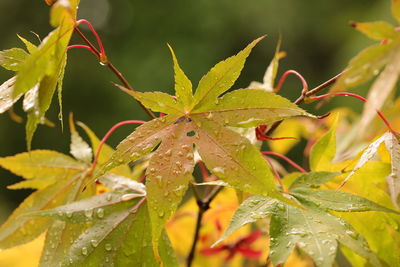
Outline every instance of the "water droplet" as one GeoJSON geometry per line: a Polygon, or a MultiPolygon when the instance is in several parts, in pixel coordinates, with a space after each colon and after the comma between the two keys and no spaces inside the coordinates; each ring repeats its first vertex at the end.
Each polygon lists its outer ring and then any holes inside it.
{"type": "Polygon", "coordinates": [[[93,239],[93,240],[90,241],[91,244],[94,248],[98,246],[99,242],[98,244],[98,241],[93,239]]]}
{"type": "Polygon", "coordinates": [[[104,209],[100,208],[98,209],[97,210],[97,217],[101,219],[104,217],[104,209]]]}
{"type": "Polygon", "coordinates": [[[186,155],[186,157],[188,160],[192,160],[193,159],[193,155],[194,154],[190,153],[186,155]]]}
{"type": "Polygon", "coordinates": [[[86,256],[87,254],[88,256],[88,249],[85,247],[84,246],[81,250],[82,255],[86,256]]]}
{"type": "Polygon", "coordinates": [[[172,152],[170,148],[169,151],[168,149],[165,153],[165,156],[169,156],[167,157],[171,156],[172,152]]]}
{"type": "Polygon", "coordinates": [[[155,173],[156,169],[155,168],[151,168],[148,170],[152,173],[155,173]]]}
{"type": "Polygon", "coordinates": [[[164,217],[165,214],[164,211],[160,210],[160,212],[158,214],[160,218],[164,217]]]}
{"type": "Polygon", "coordinates": [[[184,150],[189,151],[190,147],[187,145],[182,145],[181,149],[182,148],[184,150]]]}
{"type": "Polygon", "coordinates": [[[66,211],[65,214],[67,218],[72,218],[73,214],[71,211],[66,211]]]}
{"type": "Polygon", "coordinates": [[[86,209],[84,212],[84,213],[86,217],[86,218],[91,219],[93,214],[93,209],[86,209]]]}
{"type": "Polygon", "coordinates": [[[63,216],[65,214],[61,211],[58,211],[58,216],[63,216]]]}
{"type": "Polygon", "coordinates": [[[183,152],[181,151],[180,150],[177,154],[179,155],[177,156],[183,156],[183,152]]]}
{"type": "Polygon", "coordinates": [[[108,201],[111,201],[112,199],[112,195],[110,194],[109,193],[106,197],[107,202],[108,201]]]}
{"type": "Polygon", "coordinates": [[[180,168],[182,167],[182,163],[179,161],[177,161],[176,164],[177,167],[180,168]]]}
{"type": "Polygon", "coordinates": [[[111,251],[112,249],[112,245],[108,243],[106,244],[105,245],[105,250],[107,251],[111,251]]]}
{"type": "Polygon", "coordinates": [[[206,117],[208,120],[212,120],[213,116],[214,115],[210,112],[206,117]]]}

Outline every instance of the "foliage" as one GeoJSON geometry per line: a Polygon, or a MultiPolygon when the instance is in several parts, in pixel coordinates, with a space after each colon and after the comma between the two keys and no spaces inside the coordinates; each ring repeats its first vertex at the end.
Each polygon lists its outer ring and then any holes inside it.
{"type": "MultiPolygon", "coordinates": [[[[215,65],[200,80],[194,92],[192,83],[180,66],[174,51],[170,45],[175,77],[175,96],[160,92],[136,92],[107,57],[99,36],[87,20],[76,20],[79,0],[45,1],[51,6],[50,23],[54,28],[38,46],[19,36],[27,49],[15,48],[0,51],[0,65],[16,74],[0,86],[0,113],[10,110],[23,97],[23,109],[27,113],[26,134],[27,152],[0,158],[0,166],[25,179],[8,189],[30,188],[36,190],[23,201],[0,228],[0,248],[10,253],[31,245],[41,252],[39,266],[175,266],[195,264],[199,266],[230,264],[235,267],[250,264],[301,264],[328,266],[345,264],[344,259],[356,266],[400,266],[400,216],[398,210],[400,190],[400,135],[394,130],[399,124],[390,124],[379,108],[391,115],[398,106],[383,105],[394,95],[394,89],[400,73],[399,57],[400,35],[397,28],[385,22],[353,23],[354,28],[380,43],[365,49],[352,59],[343,74],[311,90],[302,76],[293,70],[285,72],[275,86],[280,60],[283,56],[280,40],[262,83],[252,82],[248,88],[230,90],[239,76],[252,49],[263,37],[254,40],[238,53],[215,65]],[[148,121],[125,121],[115,125],[100,141],[85,123],[77,122],[90,140],[91,146],[79,134],[71,114],[69,121],[71,135],[70,156],[52,150],[31,150],[31,141],[39,123],[49,124],[45,117],[56,89],[62,118],[62,83],[68,50],[81,47],[91,51],[99,61],[113,72],[123,85],[115,85],[135,99],[152,119],[148,121]],[[333,111],[331,117],[312,115],[297,105],[337,95],[348,95],[367,101],[362,116],[349,116],[350,112],[333,111]],[[309,172],[285,156],[298,142],[293,140],[280,147],[279,143],[291,138],[280,134],[305,138],[304,158],[309,159],[309,172]],[[278,94],[288,74],[296,75],[303,84],[301,95],[294,103],[278,94]],[[141,124],[114,149],[104,143],[117,127],[127,124],[141,124]],[[367,100],[355,94],[340,92],[366,82],[381,71],[372,86],[367,100]],[[80,23],[88,23],[99,45],[97,49],[78,28],[80,23]],[[84,41],[85,45],[69,45],[73,31],[84,41]],[[374,123],[376,113],[382,118],[389,131],[374,123]],[[292,171],[290,166],[279,164],[272,156],[282,159],[301,172],[292,171]],[[334,82],[329,95],[315,95],[334,82]],[[364,223],[365,218],[377,227],[372,229],[364,223]],[[267,141],[271,151],[264,151],[263,141],[267,141]],[[374,140],[366,138],[366,128],[374,140]],[[279,126],[283,119],[286,126],[279,126]]],[[[400,4],[392,0],[393,16],[400,21],[400,4]]]]}

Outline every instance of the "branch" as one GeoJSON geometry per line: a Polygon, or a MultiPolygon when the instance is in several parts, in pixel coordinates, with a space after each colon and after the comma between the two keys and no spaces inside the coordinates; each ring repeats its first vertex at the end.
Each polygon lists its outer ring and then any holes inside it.
{"type": "MultiPolygon", "coordinates": [[[[103,47],[100,40],[98,42],[101,50],[99,51],[88,39],[77,27],[80,24],[78,23],[75,28],[74,30],[87,45],[90,49],[98,58],[101,63],[109,68],[117,77],[124,85],[127,88],[132,91],[136,91],[133,88],[118,69],[116,68],[106,56],[103,47]]],[[[143,105],[142,103],[137,100],[136,99],[137,102],[142,108],[150,118],[155,119],[156,117],[154,113],[143,105]]],[[[93,27],[90,27],[93,33],[96,37],[96,39],[98,38],[98,34],[94,31],[93,27]]]]}
{"type": "Polygon", "coordinates": [[[210,208],[210,204],[214,199],[220,191],[223,188],[219,186],[214,187],[214,189],[206,196],[202,199],[199,196],[199,195],[193,185],[191,185],[191,187],[194,192],[194,193],[198,207],[199,208],[193,240],[190,252],[187,259],[187,267],[191,267],[193,262],[196,250],[197,242],[199,238],[199,235],[202,224],[202,219],[205,212],[210,208]]]}
{"type": "MultiPolygon", "coordinates": [[[[306,97],[309,97],[316,94],[332,84],[337,81],[337,79],[346,71],[343,71],[327,81],[310,90],[305,93],[304,94],[304,90],[302,91],[302,95],[298,98],[295,100],[294,104],[298,105],[304,101],[306,97]]],[[[272,125],[265,134],[265,135],[270,136],[273,132],[282,122],[282,120],[280,121],[278,121],[273,124],[272,125]]]]}

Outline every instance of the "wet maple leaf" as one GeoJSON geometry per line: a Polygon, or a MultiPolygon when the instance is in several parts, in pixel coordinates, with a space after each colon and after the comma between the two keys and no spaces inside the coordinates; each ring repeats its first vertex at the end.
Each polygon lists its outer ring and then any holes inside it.
{"type": "Polygon", "coordinates": [[[174,64],[176,97],[160,92],[134,92],[120,87],[148,108],[156,112],[161,112],[168,115],[151,121],[139,127],[118,145],[115,153],[97,177],[122,164],[139,159],[157,148],[151,157],[146,173],[146,182],[149,213],[152,223],[154,248],[158,247],[157,242],[165,223],[176,209],[191,180],[194,166],[194,145],[209,170],[215,175],[237,189],[256,194],[262,194],[289,202],[277,189],[273,181],[273,174],[258,150],[243,136],[227,127],[249,128],[295,116],[313,116],[284,98],[264,90],[252,89],[241,89],[230,92],[220,97],[224,93],[232,86],[238,77],[251,50],[263,37],[252,42],[241,52],[217,64],[201,79],[194,95],[192,91],[192,84],[180,67],[174,53],[171,49],[174,64]]]}

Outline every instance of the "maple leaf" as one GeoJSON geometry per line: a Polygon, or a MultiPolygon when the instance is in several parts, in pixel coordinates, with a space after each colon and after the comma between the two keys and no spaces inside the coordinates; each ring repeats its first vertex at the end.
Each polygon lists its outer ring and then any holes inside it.
{"type": "Polygon", "coordinates": [[[379,146],[384,143],[391,156],[391,172],[389,176],[387,176],[386,180],[390,195],[392,199],[393,204],[398,208],[398,198],[400,194],[400,173],[398,167],[400,159],[400,139],[399,135],[391,132],[387,132],[367,146],[362,152],[355,166],[342,183],[342,186],[361,168],[377,154],[379,146]]]}
{"type": "MultiPolygon", "coordinates": [[[[331,89],[331,92],[345,91],[350,88],[357,86],[368,81],[379,74],[368,93],[367,102],[364,108],[359,129],[359,134],[364,135],[372,121],[376,115],[376,110],[381,108],[389,97],[394,89],[400,74],[400,33],[396,27],[384,21],[374,21],[376,22],[356,23],[352,23],[351,25],[371,39],[380,41],[380,43],[371,46],[363,50],[357,55],[351,59],[345,71],[331,89]]],[[[392,3],[393,16],[398,20],[399,6],[398,1],[394,0],[392,3]]]]}
{"type": "MultiPolygon", "coordinates": [[[[28,242],[47,230],[45,244],[40,262],[40,266],[54,266],[54,262],[58,262],[65,257],[66,250],[74,239],[78,237],[85,229],[84,227],[59,221],[54,222],[49,218],[28,217],[27,213],[38,212],[83,199],[94,195],[96,191],[94,183],[86,188],[87,183],[86,170],[89,169],[93,151],[79,135],[75,128],[71,117],[70,123],[71,135],[71,153],[75,158],[51,150],[34,150],[29,153],[23,153],[8,157],[0,158],[0,166],[27,180],[8,187],[12,189],[28,188],[39,189],[24,200],[0,228],[0,247],[4,249],[28,242]]],[[[112,170],[111,178],[115,175],[130,175],[129,166],[123,165],[112,170]]],[[[104,162],[113,151],[109,146],[105,145],[99,157],[99,163],[104,162]]],[[[96,150],[99,140],[88,127],[84,126],[96,150]]],[[[107,185],[113,188],[108,181],[101,180],[107,185]]],[[[113,179],[114,187],[120,185],[113,179]]],[[[133,187],[128,183],[124,187],[133,187]]]]}
{"type": "MultiPolygon", "coordinates": [[[[55,219],[82,227],[86,224],[91,225],[72,243],[67,243],[67,253],[62,257],[58,257],[53,262],[75,266],[98,266],[105,263],[110,266],[159,266],[156,258],[153,253],[151,229],[144,188],[143,184],[131,180],[123,177],[106,175],[101,178],[101,182],[112,185],[115,191],[106,193],[52,209],[30,214],[55,219]]],[[[178,266],[167,235],[163,232],[159,248],[160,256],[166,266],[178,266]]]]}
{"type": "Polygon", "coordinates": [[[294,116],[305,116],[314,117],[286,99],[263,90],[249,89],[236,90],[219,97],[230,88],[238,77],[251,50],[262,38],[252,41],[243,51],[215,65],[200,81],[194,95],[192,95],[192,85],[180,67],[174,53],[171,49],[174,64],[176,99],[168,94],[157,92],[140,93],[121,88],[151,110],[168,114],[168,115],[151,121],[139,127],[130,135],[119,144],[111,159],[97,176],[105,173],[116,166],[136,160],[151,152],[158,144],[159,146],[152,155],[146,173],[146,182],[149,213],[152,223],[154,248],[165,223],[179,204],[191,178],[194,166],[193,153],[194,144],[208,169],[214,174],[226,182],[238,189],[255,194],[262,194],[288,201],[276,189],[270,169],[258,150],[247,139],[226,127],[238,127],[247,128],[269,123],[294,116]]]}
{"type": "Polygon", "coordinates": [[[66,61],[66,50],[75,26],[76,13],[79,0],[65,0],[63,1],[57,1],[51,8],[50,20],[51,26],[57,27],[44,38],[40,45],[37,47],[23,38],[19,37],[25,44],[29,52],[29,54],[22,49],[14,48],[8,50],[0,51],[0,65],[5,68],[17,72],[16,76],[5,82],[0,88],[0,114],[8,109],[25,93],[24,109],[27,113],[26,134],[27,147],[30,151],[33,136],[39,124],[43,122],[45,113],[49,109],[52,98],[58,84],[58,95],[61,110],[61,97],[62,83],[66,61]]]}
{"type": "Polygon", "coordinates": [[[332,215],[329,211],[341,211],[350,212],[373,211],[396,212],[379,205],[362,197],[338,191],[324,190],[312,190],[332,179],[338,173],[317,172],[302,175],[295,180],[290,188],[290,194],[302,204],[307,209],[301,209],[282,203],[278,200],[263,196],[254,196],[249,198],[242,203],[234,215],[228,228],[224,234],[216,243],[216,245],[242,226],[264,218],[271,218],[270,225],[270,257],[274,265],[284,263],[290,255],[292,249],[296,246],[305,251],[314,261],[317,266],[332,266],[339,243],[349,248],[372,263],[376,266],[381,266],[375,255],[370,251],[364,238],[351,227],[347,222],[340,218],[332,215]]]}

